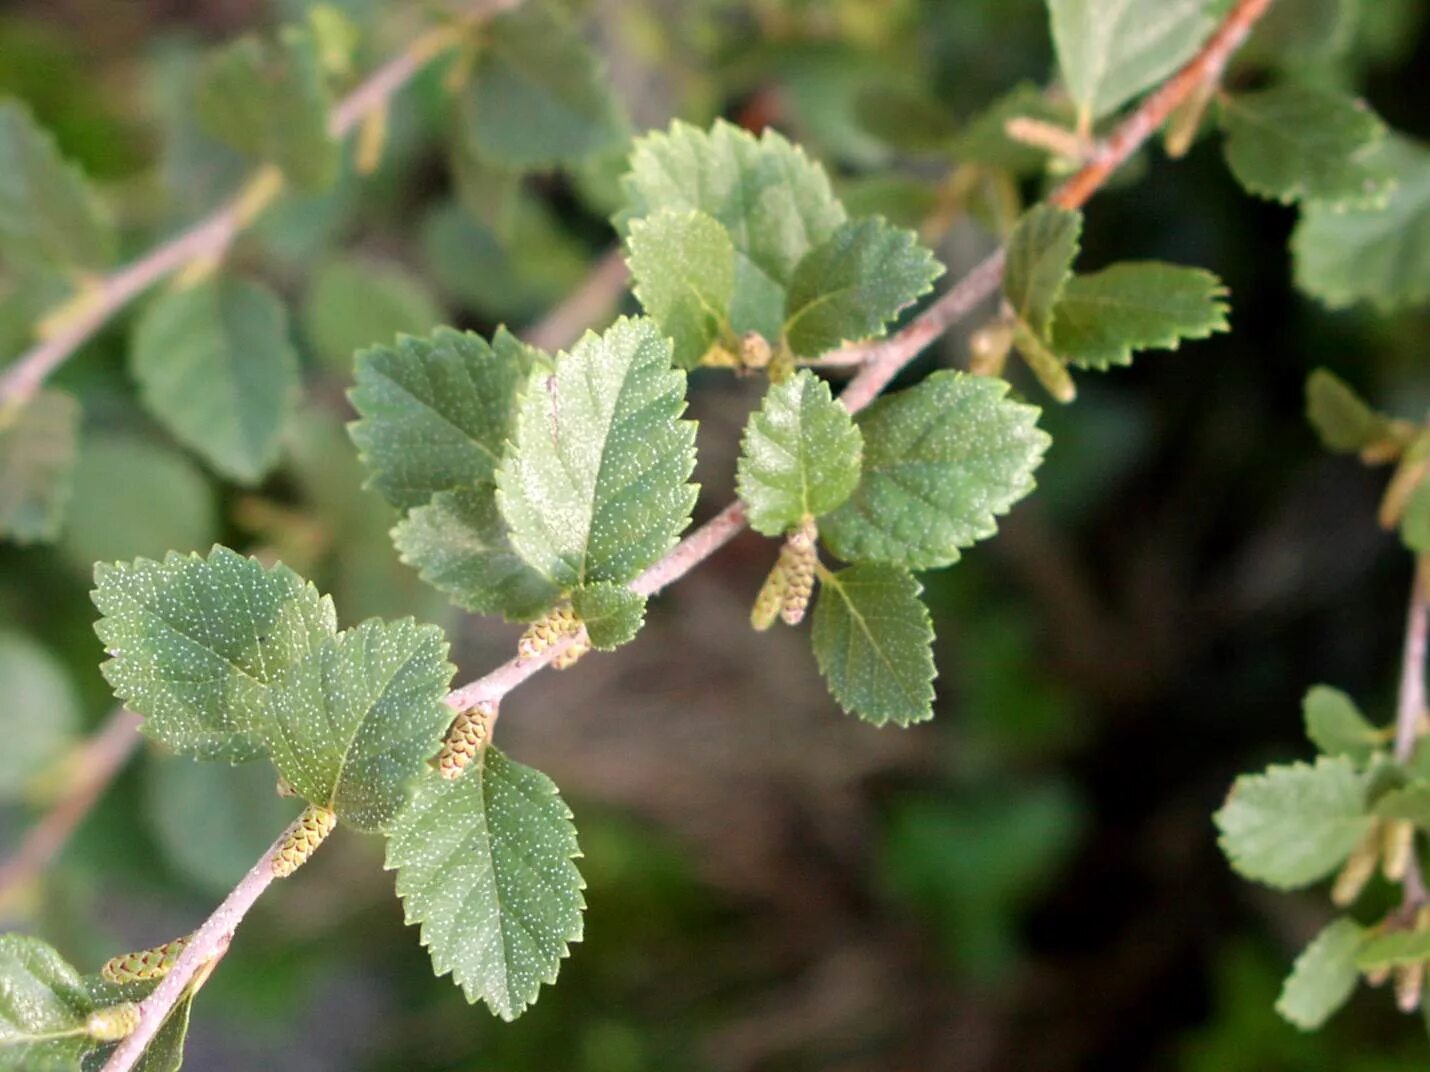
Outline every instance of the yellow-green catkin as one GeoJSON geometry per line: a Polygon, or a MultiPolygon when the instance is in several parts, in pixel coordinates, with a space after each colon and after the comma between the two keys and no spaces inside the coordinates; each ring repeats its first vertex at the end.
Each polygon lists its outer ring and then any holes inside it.
{"type": "Polygon", "coordinates": [[[282,878],[289,876],[305,863],[311,855],[333,830],[337,822],[337,816],[332,810],[316,805],[308,804],[300,815],[286,838],[273,857],[272,869],[275,877],[282,878]]]}
{"type": "Polygon", "coordinates": [[[529,625],[518,641],[518,655],[523,658],[533,658],[544,652],[560,639],[578,634],[581,628],[581,623],[570,606],[563,603],[529,625]]]}
{"type": "Polygon", "coordinates": [[[751,610],[750,621],[754,630],[762,632],[768,630],[780,615],[788,588],[788,584],[781,557],[774,565],[758,593],[751,610]]]}
{"type": "Polygon", "coordinates": [[[124,1039],[136,1029],[140,1021],[141,1015],[139,1006],[133,1002],[124,1002],[94,1010],[87,1018],[85,1030],[89,1037],[100,1042],[114,1042],[124,1039]]]}
{"type": "Polygon", "coordinates": [[[1363,839],[1352,852],[1333,883],[1331,897],[1333,903],[1339,907],[1347,907],[1357,899],[1374,873],[1381,856],[1381,835],[1380,822],[1376,821],[1363,839]]]}
{"type": "Polygon", "coordinates": [[[1397,1007],[1403,1012],[1410,1013],[1419,1008],[1422,1000],[1426,969],[1425,961],[1395,966],[1394,972],[1394,987],[1397,1007]]]}
{"type": "Polygon", "coordinates": [[[100,969],[100,976],[108,982],[119,984],[160,980],[168,974],[189,942],[189,936],[183,936],[149,949],[124,954],[110,959],[100,969]]]}
{"type": "Polygon", "coordinates": [[[454,720],[436,760],[437,769],[443,778],[456,779],[490,741],[491,726],[498,713],[498,705],[492,701],[481,701],[471,707],[459,712],[454,720]]]}
{"type": "Polygon", "coordinates": [[[584,639],[577,639],[551,661],[551,667],[556,670],[563,670],[572,666],[591,650],[591,645],[584,639]]]}
{"type": "Polygon", "coordinates": [[[780,553],[780,563],[784,567],[786,586],[780,609],[780,615],[785,624],[796,625],[803,620],[813,592],[817,560],[816,542],[818,534],[814,519],[806,516],[800,527],[790,533],[780,553]]]}
{"type": "Polygon", "coordinates": [[[1382,843],[1383,847],[1382,872],[1386,879],[1393,882],[1398,882],[1404,879],[1414,852],[1415,827],[1413,823],[1407,820],[1386,820],[1383,824],[1382,843]]]}

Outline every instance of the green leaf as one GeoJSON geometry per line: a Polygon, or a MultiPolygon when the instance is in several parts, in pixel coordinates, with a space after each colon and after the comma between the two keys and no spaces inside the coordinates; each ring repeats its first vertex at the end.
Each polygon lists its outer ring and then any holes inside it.
{"type": "Polygon", "coordinates": [[[1390,820],[1404,820],[1430,830],[1430,781],[1415,781],[1388,791],[1376,800],[1371,812],[1378,817],[1390,820]]]}
{"type": "Polygon", "coordinates": [[[643,626],[647,599],[624,585],[599,582],[576,589],[572,594],[572,608],[585,627],[592,646],[601,651],[611,651],[631,641],[643,626]]]}
{"type": "Polygon", "coordinates": [[[677,419],[684,409],[685,374],[671,367],[671,347],[649,320],[621,318],[601,336],[590,333],[557,360],[554,372],[538,370],[521,401],[511,448],[497,475],[497,501],[517,552],[543,576],[563,589],[598,581],[627,583],[670,548],[688,523],[697,488],[687,480],[693,468],[695,423],[677,419]]]}
{"type": "Polygon", "coordinates": [[[1053,38],[1064,82],[1086,123],[1101,118],[1172,73],[1196,52],[1215,27],[1217,0],[1048,0],[1053,38]]]}
{"type": "Polygon", "coordinates": [[[1430,931],[1414,931],[1395,931],[1369,937],[1360,948],[1355,960],[1356,967],[1363,972],[1424,962],[1430,959],[1430,931]]]}
{"type": "Polygon", "coordinates": [[[269,44],[251,36],[237,40],[211,56],[203,69],[197,91],[198,117],[208,132],[257,160],[276,165],[296,185],[309,192],[321,192],[337,178],[341,148],[328,132],[328,113],[331,101],[312,36],[296,27],[286,27],[278,44],[269,44]]]}
{"type": "Polygon", "coordinates": [[[454,781],[430,772],[420,781],[390,832],[385,868],[397,870],[397,894],[402,898],[407,924],[421,923],[421,943],[429,949],[436,975],[451,973],[470,1001],[482,1000],[502,1019],[513,1020],[535,1001],[541,983],[553,983],[570,942],[581,940],[584,883],[573,861],[580,854],[570,812],[547,776],[509,760],[491,745],[454,781]]]}
{"type": "Polygon", "coordinates": [[[1367,162],[1368,155],[1384,139],[1385,126],[1363,102],[1333,90],[1286,83],[1256,92],[1223,97],[1221,121],[1226,138],[1224,150],[1228,166],[1247,192],[1286,204],[1298,201],[1317,202],[1340,208],[1383,204],[1391,181],[1367,162]]]}
{"type": "Polygon", "coordinates": [[[429,501],[436,492],[491,482],[514,426],[516,396],[535,366],[547,364],[549,358],[500,329],[491,344],[473,333],[440,328],[427,338],[402,337],[392,346],[374,347],[357,355],[356,384],[348,396],[361,418],[349,430],[371,475],[368,483],[393,505],[404,512],[429,501]]]}
{"type": "Polygon", "coordinates": [[[0,1070],[11,1072],[78,1072],[82,1056],[96,1044],[86,1034],[86,1019],[95,1007],[78,973],[51,946],[36,938],[15,934],[0,935],[0,1070]]]}
{"type": "Polygon", "coordinates": [[[496,505],[495,485],[488,480],[473,487],[438,492],[429,503],[413,510],[392,530],[393,541],[404,563],[418,570],[422,579],[448,595],[454,603],[475,614],[500,614],[512,621],[531,621],[551,606],[561,593],[557,586],[535,571],[512,548],[508,529],[496,505]]]}
{"type": "Polygon", "coordinates": [[[938,370],[915,387],[884,396],[855,419],[865,438],[861,481],[850,499],[820,522],[821,539],[838,557],[851,562],[879,562],[917,569],[940,568],[958,560],[961,549],[997,533],[996,518],[1035,488],[1033,474],[1051,440],[1036,424],[1038,408],[1007,399],[1008,383],[999,379],[938,370]]]}
{"type": "Polygon", "coordinates": [[[274,838],[299,812],[298,802],[276,795],[274,769],[267,763],[227,764],[167,760],[145,764],[144,811],[147,826],[167,862],[180,875],[202,890],[220,897],[234,887],[274,838]]]}
{"type": "Polygon", "coordinates": [[[754,530],[775,537],[800,523],[805,516],[821,517],[845,502],[859,483],[863,437],[845,407],[832,398],[829,384],[807,370],[801,370],[794,377],[769,389],[759,410],[752,412],[745,428],[737,470],[737,486],[754,530]]]}
{"type": "Polygon", "coordinates": [[[461,117],[472,145],[489,160],[514,168],[533,168],[574,163],[620,146],[628,136],[627,127],[596,53],[584,41],[580,31],[556,4],[543,0],[525,3],[492,19],[483,30],[484,41],[460,100],[461,117]]]}
{"type": "Polygon", "coordinates": [[[72,270],[100,270],[114,258],[115,238],[112,222],[81,172],[62,158],[52,137],[36,123],[28,110],[17,101],[0,101],[0,248],[18,264],[36,264],[72,270]]]}
{"type": "Polygon", "coordinates": [[[54,540],[60,532],[64,511],[71,497],[73,469],[76,455],[80,410],[74,398],[65,392],[43,388],[19,408],[0,415],[0,534],[22,544],[54,540]]]}
{"type": "Polygon", "coordinates": [[[1130,365],[1133,352],[1148,349],[1177,349],[1183,339],[1204,339],[1215,332],[1228,331],[1226,289],[1215,275],[1204,270],[1154,262],[1121,262],[1093,274],[1075,275],[1066,282],[1053,313],[1051,347],[1065,362],[1079,367],[1104,370],[1113,365],[1130,365]]]}
{"type": "Polygon", "coordinates": [[[921,585],[907,570],[885,566],[859,565],[834,573],[822,573],[820,592],[814,611],[812,643],[816,660],[830,691],[843,710],[879,727],[893,722],[901,727],[932,718],[935,669],[932,651],[934,633],[929,613],[920,599],[921,585]]]}
{"type": "Polygon", "coordinates": [[[446,661],[448,646],[441,629],[407,619],[390,623],[372,619],[329,639],[277,679],[267,691],[266,745],[274,765],[303,799],[335,811],[340,819],[361,830],[384,830],[403,805],[408,785],[437,751],[454,712],[442,702],[455,668],[446,661]]]}
{"type": "Polygon", "coordinates": [[[734,289],[735,251],[725,227],[701,211],[662,209],[643,219],[632,220],[626,242],[634,292],[645,310],[674,342],[674,362],[682,368],[695,368],[714,343],[731,338],[730,307],[734,289]]]}
{"type": "Polygon", "coordinates": [[[1396,183],[1383,208],[1354,208],[1341,211],[1330,205],[1307,204],[1292,237],[1296,284],[1334,309],[1365,300],[1384,310],[1423,300],[1430,295],[1430,152],[1419,143],[1390,136],[1375,151],[1368,165],[1389,175],[1396,183]]]}
{"type": "Polygon", "coordinates": [[[1377,729],[1366,720],[1350,697],[1342,691],[1325,685],[1316,685],[1307,692],[1303,700],[1303,712],[1307,736],[1324,755],[1345,755],[1359,762],[1365,762],[1385,741],[1377,729]]]}
{"type": "Polygon", "coordinates": [[[144,730],[173,750],[202,759],[246,760],[261,755],[266,717],[264,692],[291,666],[304,659],[337,630],[333,604],[281,563],[270,568],[223,547],[215,547],[208,556],[168,554],[162,563],[150,560],[96,565],[93,601],[103,616],[94,627],[111,658],[100,667],[116,695],[144,719],[144,730]]]}
{"type": "Polygon", "coordinates": [[[823,169],[771,128],[758,138],[720,119],[707,132],[676,120],[667,133],[653,132],[637,140],[631,156],[631,171],[622,181],[627,203],[616,224],[627,231],[632,221],[664,209],[701,211],[717,220],[727,231],[736,253],[730,319],[737,336],[753,330],[770,340],[777,338],[783,321],[785,292],[800,261],[815,247],[829,238],[846,218],[823,169]]]}
{"type": "Polygon", "coordinates": [[[1082,220],[1081,213],[1046,204],[1039,204],[1027,212],[1019,221],[1008,240],[1003,285],[1004,294],[1016,314],[1039,338],[1047,338],[1052,322],[1054,309],[1071,274],[1071,265],[1078,251],[1082,220]]]}
{"type": "Polygon", "coordinates": [[[1303,950],[1283,986],[1275,1007],[1283,1018],[1303,1030],[1317,1030],[1350,998],[1360,978],[1355,958],[1366,940],[1365,929],[1348,917],[1340,917],[1324,928],[1303,950]]]}
{"type": "Polygon", "coordinates": [[[257,483],[277,461],[283,423],[293,408],[298,392],[297,358],[290,343],[283,304],[264,286],[245,280],[218,277],[191,288],[167,292],[147,307],[135,330],[130,363],[147,409],[177,438],[225,476],[244,484],[257,483]]]}
{"type": "Polygon", "coordinates": [[[0,739],[6,744],[0,751],[0,801],[10,802],[23,801],[27,787],[59,758],[78,733],[81,707],[75,689],[63,666],[44,648],[22,633],[5,630],[0,631],[0,680],[5,683],[6,700],[0,707],[0,739]]]}
{"type": "Polygon", "coordinates": [[[398,334],[422,335],[432,331],[444,316],[421,278],[394,264],[380,264],[354,260],[336,260],[321,266],[305,299],[303,317],[305,332],[318,357],[332,368],[344,371],[351,369],[356,351],[370,345],[391,344],[398,334]]]}
{"type": "Polygon", "coordinates": [[[1263,774],[1238,777],[1225,805],[1214,815],[1222,848],[1234,868],[1244,876],[1284,890],[1312,884],[1338,868],[1369,830],[1372,820],[1366,808],[1367,779],[1346,756],[1320,757],[1313,766],[1302,763],[1269,767],[1263,774]]]}
{"type": "Polygon", "coordinates": [[[1370,407],[1342,380],[1324,368],[1317,368],[1308,377],[1305,388],[1307,417],[1325,446],[1332,451],[1349,453],[1358,451],[1384,438],[1388,432],[1390,423],[1387,418],[1370,407]]]}
{"type": "Polygon", "coordinates": [[[794,354],[812,357],[838,347],[842,343],[884,334],[901,310],[929,291],[944,269],[920,243],[915,232],[893,227],[879,216],[843,223],[830,237],[810,251],[798,264],[790,283],[783,334],[794,354]]]}
{"type": "Polygon", "coordinates": [[[145,556],[161,556],[167,551],[207,550],[219,534],[218,511],[212,484],[192,460],[176,449],[131,434],[99,433],[85,438],[73,476],[73,495],[59,549],[70,562],[87,576],[96,561],[113,561],[145,556]]]}

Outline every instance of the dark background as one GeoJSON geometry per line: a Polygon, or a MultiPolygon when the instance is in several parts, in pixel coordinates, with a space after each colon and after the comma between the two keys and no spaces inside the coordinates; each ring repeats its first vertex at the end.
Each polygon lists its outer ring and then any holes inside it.
{"type": "MultiPolygon", "coordinates": [[[[823,691],[802,629],[751,634],[745,617],[775,545],[748,533],[659,600],[637,644],[537,680],[508,699],[499,733],[508,752],[554,777],[577,813],[589,888],[586,938],[532,1012],[510,1027],[467,1005],[404,927],[378,841],[342,832],[302,875],[263,899],[197,1003],[189,1050],[192,1069],[813,1070],[1388,1070],[1426,1067],[1430,1046],[1418,1017],[1399,1017],[1386,993],[1364,992],[1319,1036],[1298,1035],[1270,1007],[1296,951],[1330,915],[1323,890],[1278,895],[1235,878],[1217,850],[1210,818],[1237,772],[1310,754],[1300,731],[1299,696],[1321,680],[1352,692],[1375,721],[1389,721],[1411,560],[1373,518],[1385,474],[1322,452],[1302,415],[1305,374],[1325,364],[1395,415],[1419,420],[1430,400],[1425,313],[1328,312],[1293,290],[1287,244],[1295,211],[1247,198],[1228,175],[1212,136],[1178,162],[1151,150],[1088,208],[1081,268],[1142,256],[1206,266],[1231,287],[1233,332],[1104,376],[1081,375],[1079,401],[1045,416],[1055,440],[1034,495],[955,568],[924,578],[939,634],[938,719],[917,729],[876,731],[841,715],[823,691]]],[[[927,216],[867,182],[897,172],[933,186],[951,159],[873,137],[840,109],[838,85],[914,62],[938,124],[969,116],[1021,79],[1046,80],[1052,65],[1042,5],[1031,0],[770,3],[587,3],[636,128],[721,114],[788,130],[881,210],[927,216]]],[[[151,752],[130,766],[44,884],[3,907],[3,924],[41,932],[83,967],[191,928],[268,843],[287,813],[267,796],[271,773],[205,769],[151,752]]],[[[163,193],[165,117],[150,89],[165,63],[302,10],[302,3],[14,0],[0,7],[0,93],[21,95],[121,208],[131,255],[145,249],[182,204],[213,205],[198,179],[163,193]]],[[[480,329],[535,320],[612,240],[595,195],[568,177],[527,183],[551,230],[445,270],[433,252],[427,213],[451,200],[439,77],[411,91],[395,161],[367,183],[346,183],[339,208],[301,205],[234,253],[300,305],[315,259],[342,248],[434,278],[450,321],[480,329]],[[315,244],[276,238],[290,221],[332,211],[315,244]]],[[[310,360],[307,398],[287,467],[256,492],[225,486],[180,456],[211,501],[187,531],[249,550],[273,549],[335,594],[343,618],[410,613],[449,624],[464,681],[507,656],[513,630],[459,618],[398,565],[340,428],[347,370],[310,360]]],[[[107,711],[84,565],[118,526],[147,554],[175,545],[162,508],[119,500],[79,510],[58,550],[0,550],[0,625],[34,635],[69,669],[90,720],[107,711]]],[[[1363,0],[1359,35],[1333,58],[1300,63],[1297,74],[1355,85],[1396,129],[1428,136],[1424,5],[1363,0]]],[[[87,436],[136,438],[179,455],[138,409],[123,370],[126,324],[116,324],[61,375],[85,402],[87,436]]],[[[737,435],[760,384],[706,372],[694,378],[705,514],[729,500],[737,435]]],[[[952,280],[994,241],[977,222],[957,215],[937,238],[952,280]]],[[[955,332],[921,366],[964,362],[967,337],[955,332]]],[[[0,845],[14,844],[34,810],[6,809],[0,845]]]]}

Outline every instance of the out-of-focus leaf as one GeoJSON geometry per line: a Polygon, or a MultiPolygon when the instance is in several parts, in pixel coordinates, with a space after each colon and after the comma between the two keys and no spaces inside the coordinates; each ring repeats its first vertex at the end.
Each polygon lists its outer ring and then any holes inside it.
{"type": "Polygon", "coordinates": [[[1106,115],[1173,72],[1196,52],[1214,28],[1219,0],[1048,0],[1054,41],[1064,82],[1087,123],[1106,115]]]}
{"type": "Polygon", "coordinates": [[[1224,806],[1214,815],[1222,847],[1233,867],[1245,877],[1279,888],[1298,888],[1315,882],[1337,869],[1368,831],[1372,820],[1366,807],[1367,779],[1346,756],[1319,758],[1313,767],[1304,763],[1270,767],[1262,774],[1241,776],[1235,784],[1224,806]]]}
{"type": "Polygon", "coordinates": [[[368,346],[390,345],[398,334],[421,335],[428,333],[443,320],[440,308],[421,279],[396,265],[371,263],[357,260],[335,260],[321,266],[302,307],[305,332],[319,358],[334,369],[350,372],[356,351],[368,346]]]}
{"type": "Polygon", "coordinates": [[[1352,919],[1340,917],[1324,928],[1301,953],[1278,998],[1276,1009],[1285,1019],[1304,1030],[1316,1030],[1348,1000],[1359,980],[1356,958],[1366,939],[1366,931],[1352,919]]]}
{"type": "Polygon", "coordinates": [[[76,567],[88,575],[95,562],[161,556],[167,551],[206,551],[218,536],[218,516],[212,488],[202,472],[183,454],[132,434],[98,433],[84,440],[74,474],[74,495],[59,548],[76,567]]]}
{"type": "Polygon", "coordinates": [[[1003,291],[1014,312],[1039,338],[1047,338],[1052,321],[1054,309],[1072,272],[1071,265],[1078,252],[1082,220],[1081,213],[1041,203],[1027,212],[1018,222],[1007,243],[1007,261],[1003,281],[1003,291]]]}
{"type": "Polygon", "coordinates": [[[1370,165],[1368,157],[1385,136],[1385,126],[1362,101],[1340,93],[1289,83],[1251,93],[1229,96],[1223,99],[1221,123],[1226,134],[1225,155],[1233,174],[1250,193],[1287,204],[1298,200],[1325,204],[1336,208],[1371,207],[1383,204],[1393,180],[1370,165]]]}
{"type": "Polygon", "coordinates": [[[511,167],[541,167],[575,162],[619,146],[627,138],[627,128],[597,55],[584,41],[564,10],[551,0],[530,0],[492,19],[484,31],[484,42],[462,94],[460,109],[473,145],[486,158],[511,167]]]}
{"type": "Polygon", "coordinates": [[[1364,717],[1350,697],[1340,690],[1323,685],[1315,685],[1307,692],[1303,700],[1303,712],[1307,735],[1322,753],[1328,755],[1346,755],[1359,762],[1364,762],[1379,747],[1385,743],[1384,738],[1364,717]]]}
{"type": "Polygon", "coordinates": [[[277,461],[283,424],[292,409],[298,393],[297,358],[289,341],[285,309],[268,288],[245,280],[222,277],[162,295],[146,309],[134,332],[131,366],[147,408],[174,435],[225,476],[245,484],[257,483],[277,461]]]}
{"type": "Polygon", "coordinates": [[[35,262],[75,271],[103,269],[113,257],[115,243],[112,222],[79,170],[62,159],[52,137],[38,126],[28,111],[16,101],[0,101],[0,244],[7,258],[19,262],[35,262]]]}
{"type": "Polygon", "coordinates": [[[231,889],[299,810],[299,803],[276,795],[274,769],[267,763],[248,763],[235,766],[170,758],[147,763],[144,808],[148,824],[165,856],[174,869],[207,892],[220,895],[231,889]]]}
{"type": "Polygon", "coordinates": [[[1341,379],[1325,369],[1316,369],[1308,377],[1305,388],[1307,417],[1326,447],[1336,452],[1356,452],[1383,438],[1389,429],[1389,420],[1369,406],[1341,379]]]}
{"type": "Polygon", "coordinates": [[[526,320],[567,295],[586,275],[590,257],[541,203],[526,195],[517,197],[503,235],[482,224],[454,204],[440,204],[428,213],[421,226],[421,242],[433,276],[454,301],[493,319],[526,320]]]}
{"type": "Polygon", "coordinates": [[[1008,137],[1006,130],[1007,121],[1014,118],[1029,118],[1064,127],[1070,126],[1073,117],[1067,105],[1059,106],[1044,89],[1029,83],[1023,83],[999,98],[971,119],[960,133],[953,146],[955,157],[961,162],[1002,169],[1018,174],[1034,173],[1045,169],[1049,158],[1047,152],[1008,137]]]}
{"type": "Polygon", "coordinates": [[[211,133],[261,162],[276,164],[293,183],[312,193],[332,184],[338,172],[340,152],[338,144],[328,133],[328,111],[331,101],[311,34],[292,26],[285,28],[278,43],[270,44],[249,36],[229,44],[207,61],[197,89],[198,115],[211,133]]]}
{"type": "Polygon", "coordinates": [[[1292,239],[1297,286],[1336,309],[1364,300],[1385,311],[1430,297],[1430,149],[1402,137],[1389,137],[1375,151],[1366,164],[1390,176],[1396,184],[1383,207],[1356,208],[1340,211],[1331,205],[1312,204],[1305,207],[1292,239]]]}
{"type": "Polygon", "coordinates": [[[26,635],[0,630],[0,682],[4,682],[5,700],[0,706],[0,776],[0,800],[13,801],[22,798],[27,785],[63,752],[74,737],[79,723],[80,707],[74,688],[64,669],[50,653],[26,635]]]}
{"type": "Polygon", "coordinates": [[[0,534],[22,544],[54,540],[60,532],[64,512],[71,496],[80,412],[74,397],[60,390],[42,389],[24,404],[0,416],[0,534]]]}
{"type": "Polygon", "coordinates": [[[1082,819],[1078,802],[1064,785],[1054,784],[1018,786],[1012,790],[983,790],[946,798],[927,795],[896,799],[891,808],[881,850],[882,872],[895,895],[921,910],[939,944],[951,954],[960,970],[984,981],[1005,975],[1017,957],[1021,916],[1030,901],[1052,882],[1074,848],[1082,819]]]}

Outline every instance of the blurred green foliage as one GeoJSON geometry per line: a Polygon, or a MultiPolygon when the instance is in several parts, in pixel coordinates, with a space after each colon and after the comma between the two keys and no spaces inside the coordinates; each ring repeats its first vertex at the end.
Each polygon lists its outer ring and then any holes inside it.
{"type": "MultiPolygon", "coordinates": [[[[1332,313],[1291,289],[1290,210],[1246,198],[1209,145],[1174,163],[1148,151],[1139,175],[1089,208],[1082,264],[1149,256],[1207,264],[1230,283],[1234,334],[1152,358],[1045,417],[1055,441],[1036,496],[954,569],[925,579],[940,639],[937,720],[881,752],[835,718],[817,683],[792,685],[792,712],[816,712],[838,752],[870,754],[857,776],[831,781],[813,747],[801,761],[687,718],[677,687],[734,633],[768,563],[753,541],[706,567],[743,606],[694,634],[652,610],[662,670],[603,686],[600,730],[630,750],[629,763],[571,763],[590,907],[586,937],[532,1013],[510,1026],[468,1006],[405,929],[373,844],[348,835],[253,917],[196,1004],[191,1067],[338,1067],[380,1070],[1009,1068],[1390,1071],[1424,1064],[1422,1028],[1360,998],[1322,1036],[1301,1036],[1271,1012],[1289,956],[1325,921],[1314,895],[1273,904],[1242,887],[1217,858],[1209,819],[1234,771],[1297,755],[1307,666],[1385,711],[1391,697],[1405,562],[1372,525],[1378,482],[1347,460],[1323,460],[1301,413],[1305,373],[1325,364],[1386,410],[1411,417],[1430,404],[1423,307],[1380,318],[1361,306],[1332,313]],[[713,774],[646,779],[625,710],[648,692],[665,698],[683,739],[745,751],[746,784],[713,774]],[[745,793],[767,805],[758,833],[721,817],[745,793]]],[[[331,191],[282,199],[236,245],[231,262],[267,282],[294,314],[283,328],[300,360],[304,395],[282,430],[278,465],[252,488],[225,480],[159,427],[124,373],[133,316],[122,318],[57,377],[84,413],[73,500],[57,546],[0,549],[0,843],[8,850],[57,792],[66,749],[109,708],[88,596],[90,563],[224,543],[285,561],[334,596],[346,627],[372,615],[456,623],[456,611],[397,560],[387,533],[397,516],[369,490],[345,432],[351,348],[445,320],[479,330],[531,324],[573,289],[609,245],[620,150],[573,168],[508,172],[471,157],[443,81],[460,76],[460,56],[427,73],[395,103],[382,165],[361,177],[347,158],[331,191]]],[[[771,122],[828,164],[851,212],[880,211],[934,243],[956,279],[1006,222],[1008,206],[1041,193],[1040,160],[977,118],[1006,94],[1030,108],[1050,74],[1053,49],[1041,0],[633,0],[617,5],[571,2],[605,56],[620,108],[637,131],[680,118],[771,122]],[[961,162],[979,169],[967,190],[950,183],[961,162]]],[[[0,13],[0,95],[20,98],[113,205],[125,258],[209,210],[243,181],[243,160],[209,135],[193,109],[203,55],[222,42],[305,16],[310,4],[147,5],[21,0],[0,13]]],[[[82,967],[190,929],[293,811],[251,767],[210,769],[145,750],[40,884],[0,904],[0,922],[44,936],[82,967]]],[[[1430,137],[1423,102],[1426,8],[1421,0],[1281,0],[1248,53],[1314,84],[1350,86],[1405,135],[1430,137]]],[[[67,284],[17,271],[0,256],[0,357],[9,360],[67,284]]],[[[365,71],[411,38],[415,4],[357,0],[339,5],[358,30],[353,71],[365,71]]],[[[461,626],[456,651],[476,673],[507,654],[511,635],[461,626]]],[[[521,739],[522,759],[596,750],[557,729],[521,739]]],[[[923,360],[920,371],[965,359],[961,334],[923,360]]],[[[704,507],[727,499],[734,460],[726,458],[704,507]]],[[[694,403],[731,398],[695,377],[694,403]]]]}

